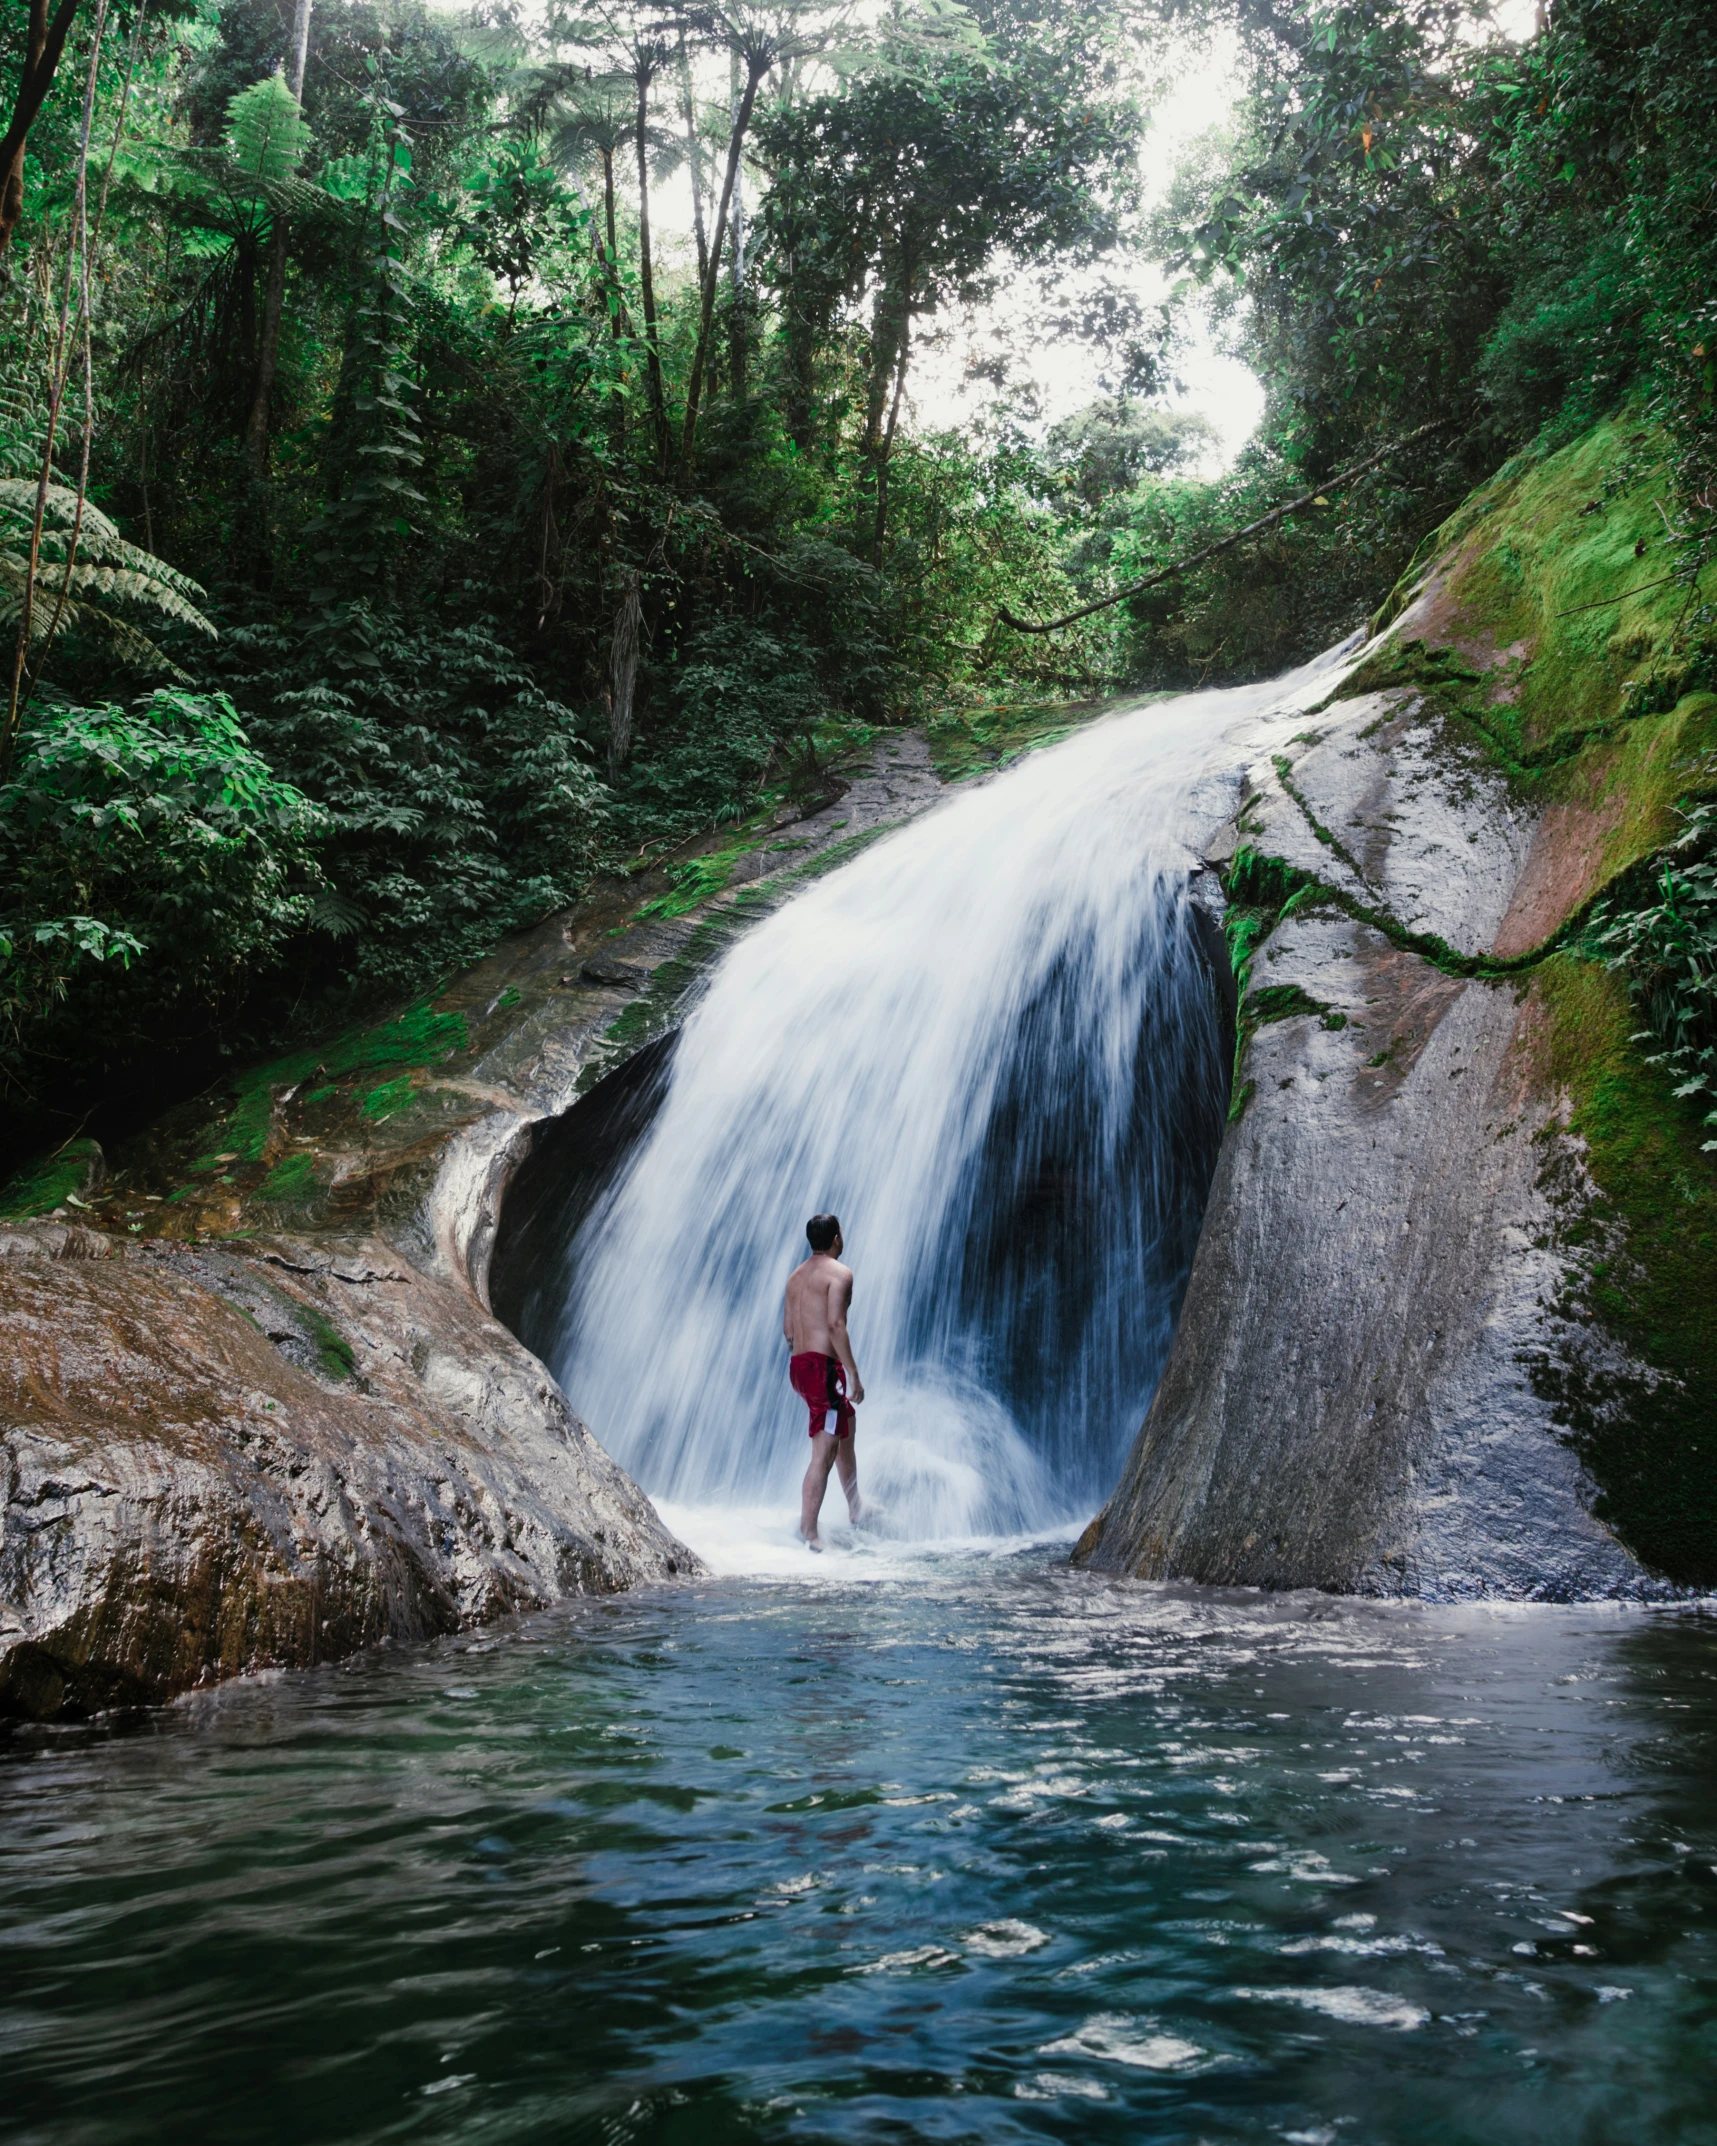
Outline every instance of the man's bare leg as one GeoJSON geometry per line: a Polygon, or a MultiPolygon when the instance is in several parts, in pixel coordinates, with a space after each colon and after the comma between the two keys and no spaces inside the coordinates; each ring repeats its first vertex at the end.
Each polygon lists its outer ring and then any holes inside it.
{"type": "Polygon", "coordinates": [[[811,1439],[812,1452],[802,1489],[801,1535],[808,1547],[819,1550],[818,1522],[830,1472],[835,1463],[839,1447],[846,1443],[827,1433],[819,1433],[811,1439]]]}
{"type": "Polygon", "coordinates": [[[837,1440],[836,1466],[842,1488],[846,1496],[850,1520],[856,1527],[863,1519],[864,1509],[858,1488],[856,1460],[856,1437],[850,1434],[847,1438],[837,1440]]]}

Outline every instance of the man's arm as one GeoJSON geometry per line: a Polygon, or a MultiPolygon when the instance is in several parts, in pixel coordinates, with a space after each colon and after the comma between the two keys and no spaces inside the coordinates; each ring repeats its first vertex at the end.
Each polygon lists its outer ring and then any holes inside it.
{"type": "Polygon", "coordinates": [[[849,1399],[856,1405],[864,1400],[864,1391],[850,1343],[846,1322],[846,1312],[851,1300],[854,1281],[850,1272],[843,1269],[831,1283],[828,1304],[830,1335],[836,1355],[846,1370],[849,1380],[849,1399]]]}

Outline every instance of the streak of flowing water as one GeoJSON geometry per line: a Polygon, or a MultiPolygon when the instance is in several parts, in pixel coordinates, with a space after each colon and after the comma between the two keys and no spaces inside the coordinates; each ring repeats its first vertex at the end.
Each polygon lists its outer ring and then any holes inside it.
{"type": "Polygon", "coordinates": [[[1224,1114],[1228,1071],[1219,938],[1194,901],[1195,837],[1221,816],[1237,730],[1327,686],[1328,659],[1270,687],[1188,695],[1119,713],[897,832],[778,912],[731,952],[683,1029],[660,1113],[573,1238],[566,1273],[543,1278],[524,1334],[551,1362],[572,1402],[649,1491],[680,1506],[792,1509],[805,1417],[786,1387],[779,1297],[811,1212],[837,1211],[858,1281],[851,1327],[868,1397],[860,1418],[863,1481],[886,1533],[927,1540],[1047,1530],[1090,1508],[1109,1487],[1160,1373],[1189,1266],[1224,1114]]]}

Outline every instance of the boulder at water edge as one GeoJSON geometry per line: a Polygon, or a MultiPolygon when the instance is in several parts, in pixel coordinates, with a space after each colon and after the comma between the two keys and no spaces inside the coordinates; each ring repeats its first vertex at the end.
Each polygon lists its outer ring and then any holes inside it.
{"type": "Polygon", "coordinates": [[[1717,1583],[1717,1173],[1696,1110],[1674,1094],[1621,984],[1580,937],[1596,898],[1636,896],[1677,827],[1676,798],[1711,783],[1717,696],[1692,689],[1675,653],[1685,594],[1637,563],[1635,546],[1657,540],[1661,444],[1641,428],[1605,427],[1557,456],[1508,469],[1441,532],[1433,563],[1337,699],[1254,773],[1245,805],[1218,850],[1243,993],[1232,1113],[1171,1358],[1119,1486],[1074,1553],[1081,1564],[1141,1576],[1450,1598],[1631,1596],[1717,1583]]]}

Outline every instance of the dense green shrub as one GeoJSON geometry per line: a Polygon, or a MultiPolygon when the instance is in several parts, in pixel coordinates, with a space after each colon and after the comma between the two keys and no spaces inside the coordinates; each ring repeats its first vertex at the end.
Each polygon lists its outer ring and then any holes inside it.
{"type": "Polygon", "coordinates": [[[315,858],[330,818],[273,772],[252,746],[227,696],[163,689],[130,707],[50,705],[26,719],[9,781],[0,786],[0,1081],[13,1107],[33,1104],[69,1074],[83,1076],[92,1057],[110,1068],[165,1034],[180,1042],[218,1032],[250,995],[255,973],[311,922],[323,886],[315,858]]]}
{"type": "Polygon", "coordinates": [[[328,1012],[341,997],[408,990],[574,897],[593,867],[608,824],[609,802],[571,709],[552,699],[495,632],[479,624],[440,627],[408,623],[357,602],[303,625],[240,627],[226,637],[220,660],[233,690],[252,710],[251,737],[279,774],[318,802],[328,830],[319,855],[328,890],[294,959],[328,1012]]]}

